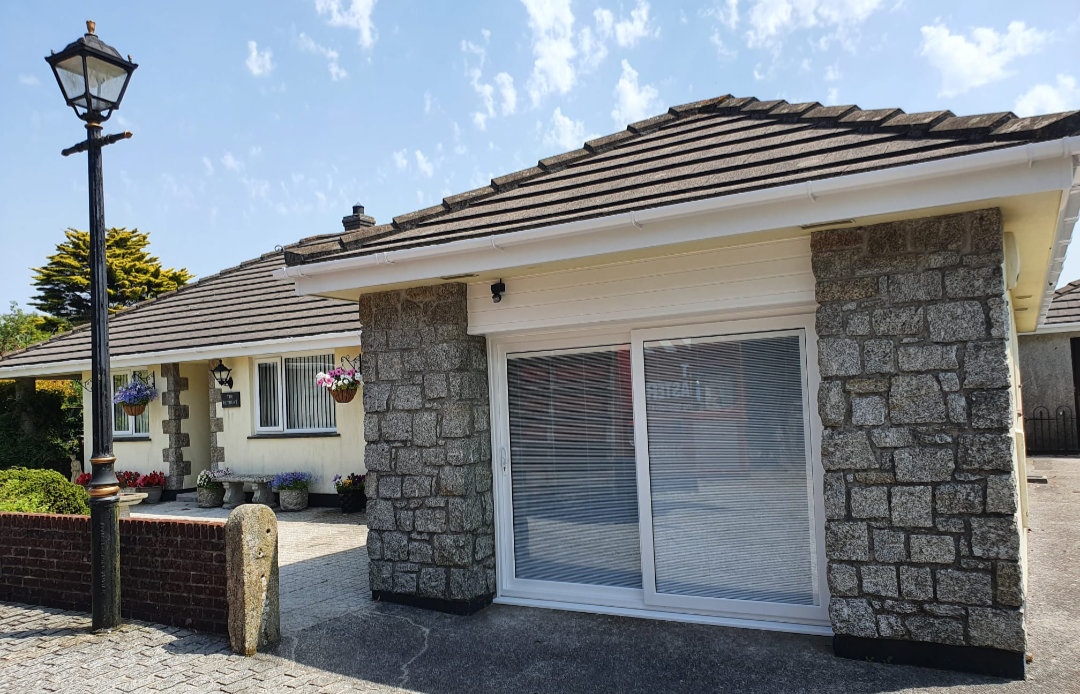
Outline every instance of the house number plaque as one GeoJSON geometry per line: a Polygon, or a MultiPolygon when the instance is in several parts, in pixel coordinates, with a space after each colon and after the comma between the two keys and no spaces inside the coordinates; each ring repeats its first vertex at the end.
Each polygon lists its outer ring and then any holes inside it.
{"type": "Polygon", "coordinates": [[[237,408],[241,406],[241,396],[240,392],[234,392],[223,392],[221,395],[221,404],[223,408],[237,408]]]}

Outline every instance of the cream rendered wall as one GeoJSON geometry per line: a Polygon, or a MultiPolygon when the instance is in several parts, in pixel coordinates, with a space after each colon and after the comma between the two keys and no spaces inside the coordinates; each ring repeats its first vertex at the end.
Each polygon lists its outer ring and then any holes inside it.
{"type": "MultiPolygon", "coordinates": [[[[162,452],[169,444],[168,436],[162,432],[162,421],[166,415],[166,409],[158,398],[148,404],[147,409],[149,416],[149,440],[140,435],[139,440],[126,440],[121,437],[114,437],[113,450],[116,457],[115,469],[119,471],[131,470],[144,474],[154,471],[167,471],[167,465],[162,462],[162,452]]],[[[90,471],[90,459],[92,455],[92,413],[91,391],[85,387],[83,392],[84,470],[90,471]]],[[[159,393],[163,384],[157,364],[146,367],[139,367],[155,372],[159,393]]],[[[82,372],[82,379],[85,384],[90,378],[90,372],[82,372]]],[[[116,369],[118,373],[124,370],[116,369]]]]}
{"type": "MultiPolygon", "coordinates": [[[[306,471],[316,475],[311,489],[313,493],[336,493],[332,479],[334,474],[365,473],[362,391],[349,404],[336,404],[337,436],[255,436],[255,396],[253,376],[255,358],[225,358],[225,364],[232,369],[233,390],[241,393],[241,408],[217,408],[223,423],[223,431],[218,434],[218,445],[224,447],[225,465],[236,473],[273,473],[293,471],[306,471]]],[[[335,362],[343,356],[354,358],[360,354],[360,346],[335,349],[335,362]]]]}
{"type": "Polygon", "coordinates": [[[181,392],[181,403],[189,407],[188,418],[183,424],[183,431],[189,434],[189,446],[183,449],[184,459],[191,462],[190,474],[184,477],[184,489],[194,488],[199,472],[210,468],[209,399],[209,361],[180,363],[180,376],[188,379],[188,390],[181,392]]]}

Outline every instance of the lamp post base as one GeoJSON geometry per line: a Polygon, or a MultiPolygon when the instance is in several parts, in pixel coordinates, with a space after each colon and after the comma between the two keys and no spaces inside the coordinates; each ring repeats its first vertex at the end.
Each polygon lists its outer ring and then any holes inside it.
{"type": "Polygon", "coordinates": [[[108,496],[90,497],[91,534],[92,625],[91,630],[95,633],[106,632],[119,626],[121,622],[120,611],[119,548],[119,523],[118,494],[114,493],[108,496]]]}

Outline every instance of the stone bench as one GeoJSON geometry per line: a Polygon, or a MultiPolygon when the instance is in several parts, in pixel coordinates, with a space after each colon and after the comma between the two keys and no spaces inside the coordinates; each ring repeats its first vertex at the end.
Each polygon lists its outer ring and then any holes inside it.
{"type": "Polygon", "coordinates": [[[269,507],[276,506],[272,492],[268,486],[275,475],[245,474],[230,474],[230,475],[217,478],[225,487],[225,494],[222,506],[227,509],[234,508],[245,503],[244,492],[244,485],[249,483],[255,485],[255,491],[251,503],[265,505],[269,507]]]}

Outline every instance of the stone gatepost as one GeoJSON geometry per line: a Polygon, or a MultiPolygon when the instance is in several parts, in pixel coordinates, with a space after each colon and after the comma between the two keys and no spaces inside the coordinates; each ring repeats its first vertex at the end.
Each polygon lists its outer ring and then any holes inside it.
{"type": "Polygon", "coordinates": [[[485,338],[467,334],[466,286],[460,282],[361,296],[358,314],[363,325],[362,340],[368,509],[370,582],[373,598],[465,614],[481,608],[490,602],[495,592],[494,537],[485,338]]]}
{"type": "Polygon", "coordinates": [[[819,409],[823,425],[822,460],[825,470],[826,547],[835,651],[841,655],[1024,677],[1024,603],[1016,462],[1012,432],[1014,413],[1007,348],[1009,326],[1003,274],[1003,231],[1000,211],[991,210],[816,233],[812,236],[812,256],[817,285],[820,372],[819,409]]]}

